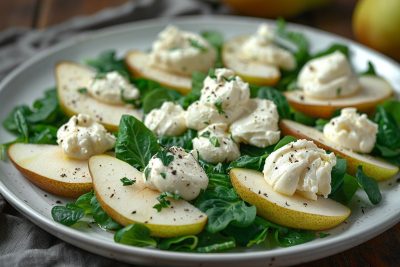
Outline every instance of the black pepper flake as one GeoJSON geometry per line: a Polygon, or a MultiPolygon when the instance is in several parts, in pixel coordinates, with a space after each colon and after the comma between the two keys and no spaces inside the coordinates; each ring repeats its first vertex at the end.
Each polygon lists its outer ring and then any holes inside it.
{"type": "Polygon", "coordinates": [[[59,200],[57,200],[56,202],[57,204],[61,204],[63,203],[59,200]]]}
{"type": "Polygon", "coordinates": [[[114,197],[114,193],[110,195],[110,198],[113,198],[114,197]]]}
{"type": "Polygon", "coordinates": [[[185,212],[189,212],[189,209],[185,208],[184,210],[185,212]]]}
{"type": "Polygon", "coordinates": [[[279,167],[275,167],[275,170],[279,169],[277,168],[279,167]]]}
{"type": "Polygon", "coordinates": [[[300,100],[304,101],[302,100],[304,100],[304,96],[300,96],[300,100]]]}
{"type": "Polygon", "coordinates": [[[137,211],[135,210],[130,213],[132,214],[136,214],[137,211]]]}
{"type": "Polygon", "coordinates": [[[63,173],[59,176],[63,178],[67,177],[68,176],[64,173],[63,173]]]}
{"type": "Polygon", "coordinates": [[[285,204],[286,206],[290,206],[286,201],[285,204]]]}
{"type": "Polygon", "coordinates": [[[259,189],[258,194],[261,194],[261,191],[259,189]]]}
{"type": "Polygon", "coordinates": [[[303,203],[303,204],[306,208],[308,204],[307,203],[303,203]]]}
{"type": "Polygon", "coordinates": [[[174,175],[178,174],[177,173],[176,169],[175,171],[174,169],[171,173],[174,175]]]}
{"type": "Polygon", "coordinates": [[[267,193],[263,193],[264,196],[268,198],[268,194],[267,193]]]}

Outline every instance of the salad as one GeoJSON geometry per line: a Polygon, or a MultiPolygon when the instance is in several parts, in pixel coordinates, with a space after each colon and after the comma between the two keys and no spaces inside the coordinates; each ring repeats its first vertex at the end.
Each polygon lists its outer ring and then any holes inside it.
{"type": "Polygon", "coordinates": [[[365,191],[371,203],[378,206],[383,197],[377,183],[394,177],[399,172],[400,158],[399,115],[400,102],[394,99],[391,85],[376,73],[373,63],[369,62],[366,71],[357,73],[351,65],[350,50],[343,44],[334,44],[314,54],[309,50],[309,41],[300,33],[287,30],[284,21],[277,21],[276,28],[264,23],[251,35],[225,40],[221,32],[205,31],[200,34],[183,31],[173,26],[166,27],[155,39],[150,52],[133,50],[120,59],[113,50],[81,63],[62,61],[55,67],[56,87],[49,90],[31,106],[25,105],[15,107],[3,123],[4,128],[16,135],[16,139],[0,146],[2,159],[9,159],[22,174],[34,184],[52,194],[71,198],[70,204],[53,206],[51,214],[56,222],[72,227],[85,223],[95,222],[102,229],[113,232],[115,242],[133,246],[150,247],[166,250],[206,253],[224,251],[236,248],[257,246],[267,249],[297,245],[327,236],[326,230],[337,227],[351,215],[350,203],[357,190],[365,191]]]}

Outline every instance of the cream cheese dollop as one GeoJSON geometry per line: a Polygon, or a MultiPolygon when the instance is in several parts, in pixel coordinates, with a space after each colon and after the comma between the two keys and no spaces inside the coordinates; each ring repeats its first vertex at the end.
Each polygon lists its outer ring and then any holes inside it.
{"type": "Polygon", "coordinates": [[[192,140],[193,144],[193,149],[198,151],[201,158],[206,161],[211,163],[228,162],[232,161],[236,159],[240,156],[239,146],[232,140],[228,132],[228,124],[218,123],[210,125],[198,133],[198,137],[197,137],[192,140]]]}
{"type": "Polygon", "coordinates": [[[187,129],[185,117],[185,112],[181,106],[173,103],[174,102],[164,102],[160,108],[154,109],[150,111],[145,118],[144,123],[149,129],[159,136],[174,136],[182,134],[187,129]]]}
{"type": "Polygon", "coordinates": [[[205,72],[213,66],[216,59],[216,51],[204,38],[197,34],[180,30],[174,26],[169,26],[159,33],[158,38],[153,44],[149,57],[150,62],[153,66],[172,72],[183,75],[191,75],[194,71],[205,72]]]}
{"type": "Polygon", "coordinates": [[[243,43],[239,56],[243,59],[250,61],[254,61],[263,63],[278,67],[286,70],[290,70],[296,68],[296,62],[294,56],[288,51],[274,44],[275,36],[275,32],[268,24],[264,23],[258,27],[257,32],[251,36],[243,43]]]}
{"type": "Polygon", "coordinates": [[[101,154],[113,148],[115,143],[115,136],[107,132],[103,125],[99,124],[91,117],[85,114],[78,114],[70,118],[68,122],[60,127],[57,132],[57,142],[67,156],[71,158],[84,160],[89,158],[94,155],[101,154]]]}
{"type": "Polygon", "coordinates": [[[89,83],[87,89],[90,95],[94,98],[102,102],[110,104],[118,105],[122,105],[130,101],[135,100],[139,98],[139,90],[133,85],[124,77],[116,71],[112,71],[100,76],[98,75],[94,76],[89,83]]]}
{"type": "Polygon", "coordinates": [[[266,182],[277,192],[287,195],[292,195],[297,193],[311,200],[317,200],[317,194],[327,198],[331,191],[331,173],[332,169],[336,164],[336,158],[333,152],[328,154],[325,150],[319,148],[311,141],[301,139],[284,146],[271,153],[266,159],[263,172],[266,182]]]}
{"type": "Polygon", "coordinates": [[[263,148],[278,142],[280,138],[280,132],[278,127],[279,117],[276,105],[272,101],[263,99],[251,99],[249,102],[249,107],[250,111],[230,125],[230,131],[233,139],[239,143],[244,143],[263,148]]]}
{"type": "Polygon", "coordinates": [[[183,148],[172,146],[165,152],[167,157],[172,158],[167,162],[163,162],[157,154],[152,157],[144,171],[144,177],[145,185],[150,188],[162,192],[168,192],[177,194],[184,199],[189,201],[194,199],[199,195],[201,191],[207,189],[209,179],[197,160],[197,151],[192,151],[191,153],[187,153],[183,148]]]}
{"type": "Polygon", "coordinates": [[[354,94],[360,89],[360,84],[357,76],[353,71],[347,58],[343,53],[336,51],[334,53],[311,60],[303,67],[299,74],[297,84],[299,88],[303,90],[305,95],[313,98],[324,99],[332,99],[349,96],[354,94]]]}
{"type": "Polygon", "coordinates": [[[368,118],[366,114],[358,115],[356,108],[345,108],[341,110],[341,115],[333,118],[324,127],[323,132],[325,137],[337,145],[357,152],[366,153],[370,153],[375,145],[376,139],[376,135],[378,131],[378,125],[370,120],[368,118]]]}
{"type": "Polygon", "coordinates": [[[200,102],[209,105],[213,105],[220,114],[224,115],[228,123],[232,122],[240,116],[244,111],[250,96],[249,84],[245,82],[230,69],[220,68],[215,70],[215,73],[206,77],[203,84],[203,87],[201,91],[200,102]]]}

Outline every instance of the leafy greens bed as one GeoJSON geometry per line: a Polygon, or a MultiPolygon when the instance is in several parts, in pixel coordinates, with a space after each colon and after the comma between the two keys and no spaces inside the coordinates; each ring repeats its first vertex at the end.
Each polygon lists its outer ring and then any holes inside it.
{"type": "MultiPolygon", "coordinates": [[[[241,157],[230,163],[212,164],[199,160],[209,179],[209,186],[191,203],[209,216],[205,230],[201,234],[169,238],[155,238],[150,235],[150,230],[143,224],[134,224],[123,227],[109,217],[101,207],[93,192],[86,193],[65,206],[55,206],[52,210],[53,220],[68,226],[73,226],[82,222],[95,221],[102,229],[115,231],[114,240],[119,243],[137,246],[148,246],[166,250],[205,252],[216,252],[241,247],[251,247],[255,245],[261,245],[267,248],[292,246],[327,236],[328,234],[287,228],[276,224],[257,216],[255,207],[243,201],[233,189],[228,173],[230,169],[238,167],[261,171],[265,160],[270,153],[296,139],[290,136],[284,136],[277,144],[264,149],[241,144],[241,157]]],[[[309,50],[308,40],[301,34],[287,31],[283,21],[278,22],[278,33],[283,45],[294,52],[298,67],[292,71],[283,72],[281,80],[275,87],[251,85],[251,97],[272,100],[277,106],[280,118],[287,118],[320,129],[328,121],[311,118],[291,108],[281,91],[296,89],[296,77],[302,66],[309,60],[338,50],[348,55],[350,50],[342,44],[334,44],[323,51],[313,54],[309,50]]],[[[18,142],[41,144],[56,144],[57,128],[69,118],[61,112],[55,88],[47,90],[43,97],[35,101],[32,107],[24,105],[14,108],[3,123],[4,127],[17,136],[15,141],[0,146],[3,157],[7,148],[11,143],[18,142]]],[[[115,149],[116,157],[143,171],[152,156],[167,147],[178,146],[188,150],[192,150],[192,139],[198,135],[196,131],[190,129],[180,136],[172,137],[165,136],[158,138],[138,120],[133,117],[125,115],[121,119],[115,149]]],[[[108,51],[101,54],[98,58],[87,60],[86,64],[96,69],[100,75],[110,71],[117,71],[128,79],[140,89],[141,99],[132,104],[143,109],[145,114],[161,106],[164,101],[176,101],[184,108],[199,99],[203,81],[208,74],[194,73],[192,77],[192,91],[186,96],[164,87],[153,81],[131,76],[122,59],[117,57],[114,51],[108,51]]],[[[373,119],[379,126],[376,147],[372,153],[400,165],[400,102],[391,99],[378,107],[373,119]]],[[[355,176],[346,173],[347,161],[337,157],[337,163],[332,172],[332,191],[329,197],[344,204],[349,203],[357,190],[361,188],[365,191],[371,203],[378,204],[382,198],[377,183],[359,168],[355,176]]],[[[218,50],[219,54],[215,67],[222,67],[221,52],[224,39],[219,32],[208,31],[201,34],[218,50]]],[[[163,194],[158,199],[160,203],[155,209],[160,210],[169,205],[167,197],[177,196],[163,194]]],[[[376,75],[373,65],[370,63],[365,73],[376,75]]],[[[133,181],[121,179],[121,182],[128,186],[133,181]]]]}

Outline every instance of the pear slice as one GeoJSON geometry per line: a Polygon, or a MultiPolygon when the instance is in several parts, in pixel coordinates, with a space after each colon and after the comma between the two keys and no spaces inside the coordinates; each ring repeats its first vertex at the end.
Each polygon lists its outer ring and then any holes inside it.
{"type": "Polygon", "coordinates": [[[93,185],[96,196],[99,202],[106,213],[119,223],[125,226],[134,223],[140,223],[144,224],[150,229],[153,236],[164,237],[173,237],[200,233],[206,224],[207,219],[207,215],[203,213],[185,200],[171,200],[171,207],[164,208],[159,212],[152,207],[159,202],[156,199],[161,193],[145,187],[142,175],[143,174],[125,162],[107,155],[92,156],[89,160],[89,166],[90,172],[93,178],[93,185]],[[124,186],[120,180],[123,177],[136,181],[133,185],[128,186],[124,186]]]}
{"type": "Polygon", "coordinates": [[[67,115],[71,116],[80,113],[82,113],[90,115],[105,126],[108,130],[113,131],[119,130],[118,129],[119,122],[122,115],[127,114],[134,116],[140,120],[142,117],[142,113],[139,109],[134,109],[129,105],[113,105],[104,103],[97,100],[86,93],[80,93],[77,89],[86,88],[95,75],[95,71],[85,66],[71,62],[60,62],[56,67],[57,90],[61,108],[67,115]]]}
{"type": "Polygon", "coordinates": [[[150,65],[149,55],[145,53],[140,51],[135,50],[128,53],[125,59],[126,64],[131,72],[135,77],[141,77],[155,81],[162,85],[172,89],[174,89],[183,94],[186,94],[190,92],[192,87],[191,82],[191,77],[189,76],[180,75],[170,72],[168,72],[150,65]]]}
{"type": "Polygon", "coordinates": [[[91,190],[92,186],[91,178],[88,168],[88,161],[71,159],[64,155],[60,147],[55,145],[29,144],[17,143],[10,146],[8,150],[8,155],[10,160],[21,173],[30,181],[42,189],[53,194],[66,197],[77,197],[91,190]]]}
{"type": "Polygon", "coordinates": [[[366,75],[359,78],[361,86],[360,90],[355,94],[350,96],[330,100],[313,98],[304,95],[304,92],[300,90],[290,91],[284,93],[290,105],[295,109],[303,113],[312,117],[325,118],[330,118],[335,111],[347,107],[355,107],[358,111],[368,113],[374,111],[376,105],[389,98],[393,93],[393,89],[387,81],[376,76],[366,75]]]}
{"type": "Polygon", "coordinates": [[[351,212],[349,208],[333,200],[320,197],[315,201],[307,199],[296,194],[292,196],[283,195],[275,191],[265,180],[262,173],[254,170],[234,168],[230,171],[230,175],[233,186],[242,199],[257,207],[257,213],[264,218],[273,222],[289,227],[310,230],[323,230],[335,227],[348,218],[351,212]]]}
{"type": "Polygon", "coordinates": [[[279,81],[280,77],[280,70],[275,66],[267,64],[263,64],[258,62],[241,59],[238,55],[240,55],[240,50],[243,44],[250,36],[239,36],[229,41],[224,44],[222,54],[223,62],[226,67],[235,71],[241,78],[249,83],[259,85],[275,85],[279,81]]]}
{"type": "Polygon", "coordinates": [[[351,174],[355,174],[358,166],[362,166],[365,173],[378,181],[389,179],[399,172],[399,168],[398,167],[387,162],[381,159],[364,154],[359,154],[347,149],[340,147],[326,138],[323,133],[314,128],[306,126],[290,120],[282,120],[280,123],[281,132],[285,135],[291,135],[301,139],[307,139],[312,141],[319,147],[333,152],[343,158],[347,159],[348,167],[347,171],[351,174]]]}

